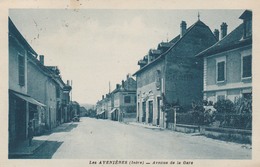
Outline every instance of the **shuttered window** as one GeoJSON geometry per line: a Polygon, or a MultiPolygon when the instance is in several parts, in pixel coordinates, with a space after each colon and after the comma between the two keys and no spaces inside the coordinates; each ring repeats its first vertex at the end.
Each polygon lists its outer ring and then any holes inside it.
{"type": "Polygon", "coordinates": [[[222,62],[218,62],[217,65],[217,81],[224,81],[225,79],[225,61],[220,61],[222,62]]]}
{"type": "Polygon", "coordinates": [[[19,73],[18,71],[19,79],[19,85],[24,86],[25,84],[25,59],[23,55],[19,54],[18,55],[18,67],[19,73]]]}
{"type": "Polygon", "coordinates": [[[242,62],[243,63],[242,66],[243,74],[242,72],[242,77],[244,78],[251,77],[252,75],[252,55],[248,55],[250,56],[244,56],[242,62]]]}

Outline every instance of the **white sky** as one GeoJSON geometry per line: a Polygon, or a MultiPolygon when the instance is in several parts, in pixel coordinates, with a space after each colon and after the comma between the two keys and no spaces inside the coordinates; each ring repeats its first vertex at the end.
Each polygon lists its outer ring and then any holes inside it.
{"type": "MultiPolygon", "coordinates": [[[[58,9],[10,9],[8,14],[18,29],[25,38],[38,54],[45,55],[45,65],[59,66],[63,80],[73,80],[73,100],[83,103],[95,104],[100,99],[102,95],[108,93],[110,80],[112,91],[115,87],[116,83],[121,83],[128,73],[133,74],[139,67],[136,62],[147,53],[150,48],[156,48],[158,43],[162,41],[170,40],[179,34],[180,24],[182,20],[186,21],[188,27],[197,21],[198,10],[142,10],[82,9],[78,10],[58,9]]],[[[239,17],[243,12],[243,10],[199,10],[200,14],[200,19],[212,29],[210,30],[219,29],[222,22],[228,23],[228,33],[242,22],[239,17]]]]}

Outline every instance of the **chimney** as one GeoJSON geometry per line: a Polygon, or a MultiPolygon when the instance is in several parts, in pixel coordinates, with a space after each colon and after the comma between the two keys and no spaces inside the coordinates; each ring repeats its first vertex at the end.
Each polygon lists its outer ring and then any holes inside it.
{"type": "Polygon", "coordinates": [[[68,79],[67,81],[67,85],[70,85],[70,83],[68,79]]]}
{"type": "Polygon", "coordinates": [[[224,21],[221,25],[221,39],[225,37],[227,34],[227,26],[228,26],[224,21]]]}
{"type": "Polygon", "coordinates": [[[102,101],[104,99],[104,95],[102,95],[102,101]]]}
{"type": "Polygon", "coordinates": [[[118,84],[116,84],[116,89],[119,89],[120,85],[118,84]]]}
{"type": "Polygon", "coordinates": [[[218,42],[219,40],[219,31],[220,30],[216,29],[214,31],[214,35],[216,38],[218,42]]]}
{"type": "Polygon", "coordinates": [[[40,63],[43,65],[44,65],[44,55],[40,55],[39,58],[40,63]]]}
{"type": "Polygon", "coordinates": [[[130,77],[130,74],[127,74],[127,81],[130,77]]]}
{"type": "Polygon", "coordinates": [[[123,89],[125,85],[124,84],[124,80],[122,80],[122,87],[123,89]]]}
{"type": "Polygon", "coordinates": [[[180,25],[180,37],[184,37],[183,36],[186,32],[186,27],[187,25],[185,21],[182,21],[180,25]]]}

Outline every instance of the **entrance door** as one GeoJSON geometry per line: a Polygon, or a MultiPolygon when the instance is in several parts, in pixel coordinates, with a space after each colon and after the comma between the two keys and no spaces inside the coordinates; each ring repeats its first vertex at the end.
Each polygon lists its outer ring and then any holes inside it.
{"type": "Polygon", "coordinates": [[[145,122],[146,118],[146,104],[145,100],[142,104],[142,122],[145,122]]]}
{"type": "Polygon", "coordinates": [[[149,114],[148,123],[153,123],[153,101],[149,101],[149,114]]]}
{"type": "Polygon", "coordinates": [[[16,137],[17,141],[25,140],[26,138],[26,130],[27,126],[26,121],[26,101],[19,99],[17,99],[16,117],[15,129],[16,133],[16,137]]]}
{"type": "Polygon", "coordinates": [[[160,104],[160,97],[157,97],[157,125],[160,125],[160,107],[161,109],[160,104]]]}

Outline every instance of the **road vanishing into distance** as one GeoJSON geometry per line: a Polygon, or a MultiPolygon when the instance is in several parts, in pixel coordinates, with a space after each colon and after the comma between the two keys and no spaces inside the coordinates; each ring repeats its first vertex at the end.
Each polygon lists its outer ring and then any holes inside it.
{"type": "Polygon", "coordinates": [[[222,141],[213,139],[197,134],[188,134],[155,128],[149,128],[132,124],[128,124],[107,120],[82,117],[80,122],[72,123],[65,129],[58,131],[52,133],[48,139],[35,153],[36,154],[23,158],[36,159],[120,159],[162,159],[166,160],[183,159],[251,159],[252,155],[252,151],[250,146],[236,143],[222,141]]]}

